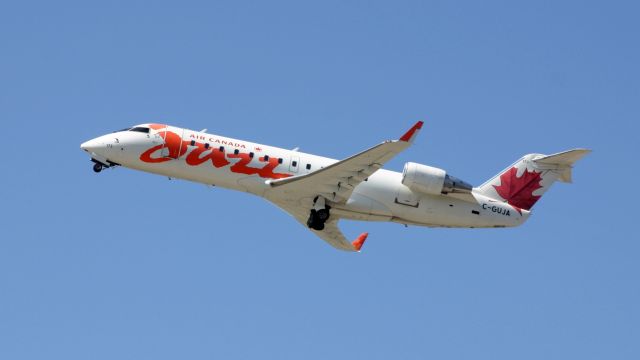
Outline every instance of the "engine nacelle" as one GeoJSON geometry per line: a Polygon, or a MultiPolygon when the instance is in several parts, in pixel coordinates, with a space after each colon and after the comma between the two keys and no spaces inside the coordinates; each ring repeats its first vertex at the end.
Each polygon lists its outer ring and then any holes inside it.
{"type": "Polygon", "coordinates": [[[459,179],[449,175],[444,170],[437,168],[410,162],[405,164],[403,172],[402,184],[414,191],[427,194],[436,195],[452,193],[470,193],[473,187],[469,184],[459,179]]]}

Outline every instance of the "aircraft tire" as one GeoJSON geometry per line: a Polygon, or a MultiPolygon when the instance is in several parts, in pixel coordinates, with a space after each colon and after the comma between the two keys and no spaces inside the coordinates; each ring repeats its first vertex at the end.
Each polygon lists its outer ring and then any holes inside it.
{"type": "Polygon", "coordinates": [[[95,163],[93,167],[93,171],[97,173],[101,172],[103,168],[103,165],[98,163],[95,163]]]}
{"type": "Polygon", "coordinates": [[[316,211],[316,216],[319,221],[323,223],[327,221],[330,215],[330,213],[328,209],[321,209],[316,211]]]}
{"type": "Polygon", "coordinates": [[[316,210],[312,209],[310,212],[310,215],[307,221],[307,226],[310,228],[314,229],[316,226],[317,221],[316,210]]]}
{"type": "Polygon", "coordinates": [[[315,209],[311,209],[309,218],[307,221],[307,226],[312,229],[319,231],[323,230],[325,226],[324,225],[324,221],[320,219],[319,215],[322,210],[316,211],[315,209]]]}

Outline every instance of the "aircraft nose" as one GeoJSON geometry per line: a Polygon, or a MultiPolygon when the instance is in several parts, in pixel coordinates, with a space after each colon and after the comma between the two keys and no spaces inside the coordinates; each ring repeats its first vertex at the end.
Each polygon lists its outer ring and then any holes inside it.
{"type": "Polygon", "coordinates": [[[80,145],[80,148],[85,151],[91,153],[95,153],[105,146],[105,144],[101,141],[96,138],[85,142],[80,145]]]}

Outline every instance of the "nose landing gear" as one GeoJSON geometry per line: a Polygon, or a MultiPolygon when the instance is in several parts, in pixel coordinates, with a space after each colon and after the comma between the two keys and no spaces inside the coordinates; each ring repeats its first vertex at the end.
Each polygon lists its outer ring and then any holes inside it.
{"type": "Polygon", "coordinates": [[[100,173],[103,169],[115,167],[120,165],[120,164],[107,160],[106,159],[106,163],[104,163],[95,159],[90,160],[94,163],[93,167],[93,171],[96,173],[100,173]]]}

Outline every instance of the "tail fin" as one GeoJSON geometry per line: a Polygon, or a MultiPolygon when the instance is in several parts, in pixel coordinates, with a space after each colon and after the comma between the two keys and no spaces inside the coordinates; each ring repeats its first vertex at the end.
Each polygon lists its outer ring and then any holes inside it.
{"type": "Polygon", "coordinates": [[[586,149],[574,149],[550,155],[532,154],[526,155],[509,167],[476,189],[476,191],[488,197],[506,202],[515,207],[521,209],[530,210],[537,201],[551,186],[557,180],[570,183],[572,179],[572,165],[591,151],[586,149]]]}

